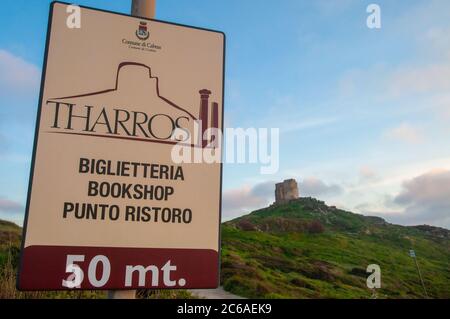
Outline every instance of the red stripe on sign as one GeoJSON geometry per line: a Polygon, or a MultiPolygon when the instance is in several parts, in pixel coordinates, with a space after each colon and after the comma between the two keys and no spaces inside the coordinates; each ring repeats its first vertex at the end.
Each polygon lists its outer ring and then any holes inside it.
{"type": "Polygon", "coordinates": [[[150,288],[154,289],[175,288],[216,288],[218,284],[218,254],[215,250],[199,249],[172,249],[138,248],[84,247],[49,246],[31,246],[24,249],[22,258],[22,266],[19,279],[19,290],[67,290],[90,289],[129,289],[150,288]]]}

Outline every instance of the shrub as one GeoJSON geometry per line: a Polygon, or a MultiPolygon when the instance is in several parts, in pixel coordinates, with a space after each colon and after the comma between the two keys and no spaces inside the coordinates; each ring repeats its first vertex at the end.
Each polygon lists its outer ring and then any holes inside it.
{"type": "Polygon", "coordinates": [[[252,231],[256,230],[256,228],[253,224],[253,223],[246,219],[243,219],[239,221],[237,225],[238,228],[244,231],[252,231]]]}
{"type": "Polygon", "coordinates": [[[316,234],[323,233],[325,229],[324,228],[324,227],[319,220],[314,220],[308,224],[307,229],[310,234],[316,234]]]}
{"type": "Polygon", "coordinates": [[[290,283],[298,287],[300,287],[310,289],[314,289],[314,286],[313,286],[304,280],[303,280],[299,278],[294,278],[290,280],[290,283]]]}

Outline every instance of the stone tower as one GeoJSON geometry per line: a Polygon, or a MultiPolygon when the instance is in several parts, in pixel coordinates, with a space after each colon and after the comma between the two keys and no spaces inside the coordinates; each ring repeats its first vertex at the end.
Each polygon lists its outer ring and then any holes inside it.
{"type": "Polygon", "coordinates": [[[297,183],[295,179],[287,179],[289,180],[285,180],[281,183],[278,183],[274,186],[276,186],[275,191],[275,204],[281,204],[289,202],[291,200],[299,198],[299,194],[298,187],[297,183]]]}

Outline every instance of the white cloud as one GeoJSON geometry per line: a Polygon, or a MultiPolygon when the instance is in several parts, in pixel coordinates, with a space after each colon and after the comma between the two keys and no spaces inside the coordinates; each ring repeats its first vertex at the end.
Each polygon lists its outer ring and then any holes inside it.
{"type": "Polygon", "coordinates": [[[338,121],[338,119],[334,117],[324,117],[322,118],[307,118],[297,121],[293,122],[291,121],[289,122],[285,121],[282,125],[278,125],[278,127],[281,127],[281,133],[291,133],[300,130],[316,128],[324,126],[327,126],[334,123],[338,121]]]}
{"type": "Polygon", "coordinates": [[[442,121],[448,126],[448,122],[450,118],[450,94],[448,93],[443,93],[445,94],[440,94],[432,96],[432,97],[425,101],[426,104],[432,107],[435,111],[437,120],[442,121]]]}
{"type": "Polygon", "coordinates": [[[403,183],[403,191],[394,198],[394,202],[401,205],[407,205],[419,203],[424,204],[434,204],[441,200],[448,201],[450,207],[450,171],[443,169],[435,169],[416,177],[403,183]]]}
{"type": "Polygon", "coordinates": [[[422,132],[417,128],[407,123],[403,123],[398,126],[393,128],[388,129],[384,134],[384,136],[390,139],[398,141],[412,144],[416,144],[421,143],[424,139],[422,132]]]}
{"type": "Polygon", "coordinates": [[[2,92],[7,93],[11,91],[23,93],[34,92],[34,94],[39,87],[40,75],[40,70],[34,65],[14,55],[7,51],[0,49],[0,87],[2,88],[2,92]]]}
{"type": "Polygon", "coordinates": [[[450,37],[448,36],[450,32],[450,27],[445,28],[439,27],[434,27],[425,32],[423,36],[423,41],[429,43],[429,48],[440,54],[445,58],[446,57],[450,59],[450,37]]]}
{"type": "Polygon", "coordinates": [[[359,176],[360,182],[374,181],[375,180],[378,178],[376,171],[372,168],[368,166],[362,166],[359,171],[359,176]]]}
{"type": "Polygon", "coordinates": [[[24,208],[22,204],[8,199],[2,198],[0,198],[0,212],[7,213],[15,214],[23,212],[24,208]]]}
{"type": "Polygon", "coordinates": [[[239,216],[245,213],[248,213],[255,209],[264,207],[274,201],[275,182],[269,181],[254,185],[253,187],[247,186],[242,186],[244,187],[224,191],[223,196],[223,219],[228,220],[239,216]]]}
{"type": "Polygon", "coordinates": [[[401,62],[393,64],[386,60],[382,60],[379,64],[371,65],[364,69],[350,69],[343,74],[338,84],[338,92],[341,97],[355,96],[374,99],[378,98],[382,101],[399,98],[409,98],[413,96],[443,94],[450,91],[450,42],[447,12],[450,7],[450,2],[445,0],[438,1],[428,1],[405,8],[398,17],[393,20],[390,29],[392,31],[390,39],[402,41],[407,40],[411,44],[412,52],[404,57],[401,62]]]}
{"type": "Polygon", "coordinates": [[[388,84],[389,91],[395,96],[403,96],[409,94],[417,94],[437,92],[445,92],[450,90],[450,63],[446,62],[447,63],[433,64],[422,66],[412,66],[395,70],[389,77],[388,84]]]}
{"type": "Polygon", "coordinates": [[[383,216],[391,222],[407,225],[412,225],[425,224],[442,227],[450,228],[450,170],[444,169],[435,169],[407,180],[403,182],[401,191],[396,196],[385,196],[385,210],[380,209],[376,211],[370,209],[371,205],[361,204],[358,207],[366,213],[364,214],[383,216]]]}
{"type": "Polygon", "coordinates": [[[376,98],[377,103],[396,100],[413,96],[432,96],[446,93],[450,91],[450,53],[449,56],[429,63],[411,62],[405,65],[391,65],[382,63],[373,65],[365,69],[352,68],[343,73],[338,81],[336,90],[339,97],[345,99],[351,97],[371,97],[372,100],[376,98]]]}
{"type": "Polygon", "coordinates": [[[340,185],[334,184],[327,184],[321,180],[317,178],[313,177],[309,177],[299,182],[299,187],[300,195],[306,197],[308,196],[317,197],[329,195],[329,196],[341,194],[343,190],[340,185]]]}

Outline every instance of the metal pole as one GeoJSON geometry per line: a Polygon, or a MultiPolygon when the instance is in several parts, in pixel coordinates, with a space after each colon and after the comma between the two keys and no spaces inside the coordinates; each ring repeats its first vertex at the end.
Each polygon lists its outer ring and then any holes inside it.
{"type": "Polygon", "coordinates": [[[156,7],[156,0],[132,0],[132,4],[131,13],[134,16],[140,17],[149,18],[151,19],[155,17],[156,7]]]}
{"type": "MultiPolygon", "coordinates": [[[[134,16],[146,18],[154,18],[155,16],[156,4],[156,0],[132,0],[131,13],[134,16]]],[[[109,290],[108,293],[108,299],[136,299],[136,290],[109,290]]]]}
{"type": "Polygon", "coordinates": [[[428,297],[428,296],[426,288],[424,284],[424,283],[419,267],[417,260],[417,257],[414,257],[415,262],[418,272],[421,283],[424,290],[424,292],[427,299],[428,297]]]}

